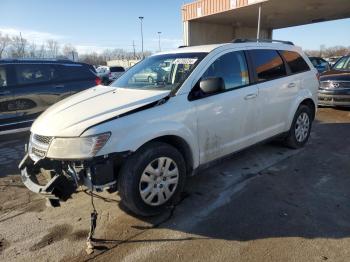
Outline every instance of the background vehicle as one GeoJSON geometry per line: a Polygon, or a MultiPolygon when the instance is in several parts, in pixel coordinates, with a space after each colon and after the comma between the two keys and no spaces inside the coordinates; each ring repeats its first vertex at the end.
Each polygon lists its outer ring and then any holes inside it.
{"type": "Polygon", "coordinates": [[[331,67],[342,57],[340,56],[336,56],[334,57],[330,57],[326,59],[331,67]]]}
{"type": "Polygon", "coordinates": [[[107,66],[99,66],[98,68],[97,66],[96,73],[97,71],[97,76],[101,79],[103,84],[106,85],[108,85],[110,83],[109,76],[110,72],[110,68],[107,66]]]}
{"type": "Polygon", "coordinates": [[[125,68],[120,66],[111,66],[113,67],[109,67],[110,72],[109,73],[109,81],[111,82],[117,79],[125,72],[125,68]]]}
{"type": "Polygon", "coordinates": [[[321,84],[319,91],[319,105],[326,106],[350,106],[350,56],[346,56],[339,59],[337,63],[332,67],[331,71],[326,72],[322,74],[320,78],[321,84]]]}
{"type": "MultiPolygon", "coordinates": [[[[198,168],[227,155],[276,136],[282,136],[286,145],[292,148],[301,148],[307,143],[316,111],[318,86],[317,71],[301,50],[290,43],[286,44],[245,42],[238,44],[234,43],[183,48],[151,56],[131,68],[110,86],[89,90],[51,107],[37,119],[32,127],[28,154],[20,165],[24,184],[33,191],[39,192],[34,179],[41,171],[40,166],[49,171],[57,163],[71,178],[64,177],[59,173],[49,184],[55,195],[63,200],[75,191],[77,181],[91,189],[118,188],[123,204],[138,215],[153,215],[159,213],[176,200],[184,187],[187,176],[195,173],[198,168]],[[145,73],[160,72],[166,60],[171,63],[171,69],[162,81],[135,82],[135,78],[145,73]],[[39,163],[33,169],[33,162],[39,163]]],[[[45,193],[46,188],[41,188],[40,193],[45,193]]]]}
{"type": "Polygon", "coordinates": [[[134,82],[145,82],[154,83],[157,79],[157,74],[152,68],[148,68],[134,75],[133,78],[134,82]]]}
{"type": "Polygon", "coordinates": [[[51,105],[73,94],[101,83],[97,76],[94,67],[88,64],[72,62],[67,60],[23,60],[9,59],[7,60],[0,60],[0,132],[31,127],[30,126],[35,118],[51,105]]]}
{"type": "Polygon", "coordinates": [[[330,70],[330,64],[324,59],[320,57],[309,57],[310,60],[314,66],[318,71],[320,73],[330,70]]]}

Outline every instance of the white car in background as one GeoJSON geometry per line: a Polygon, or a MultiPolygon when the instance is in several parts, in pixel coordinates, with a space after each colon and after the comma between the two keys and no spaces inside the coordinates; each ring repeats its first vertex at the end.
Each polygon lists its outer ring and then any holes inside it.
{"type": "Polygon", "coordinates": [[[97,75],[102,81],[102,83],[106,85],[110,83],[109,78],[110,68],[107,66],[100,66],[96,68],[97,75]]]}
{"type": "Polygon", "coordinates": [[[19,166],[24,184],[32,191],[43,194],[55,205],[58,199],[67,200],[80,184],[97,191],[109,188],[118,188],[124,206],[136,214],[146,216],[160,213],[177,199],[184,187],[187,177],[196,173],[199,167],[260,142],[278,136],[282,137],[286,145],[292,148],[301,148],[307,143],[316,111],[319,83],[317,71],[304,53],[290,42],[280,43],[243,42],[180,48],[173,51],[152,55],[131,68],[110,86],[91,88],[55,104],[42,114],[33,124],[27,154],[19,166]],[[155,70],[171,60],[171,69],[161,82],[133,81],[134,77],[142,72],[155,70]],[[37,177],[43,173],[49,173],[50,181],[46,184],[39,184],[37,177]]]}
{"type": "Polygon", "coordinates": [[[109,73],[109,81],[111,81],[111,82],[117,79],[123,74],[124,74],[126,70],[125,69],[124,67],[118,66],[113,66],[109,67],[110,72],[109,73]]]}

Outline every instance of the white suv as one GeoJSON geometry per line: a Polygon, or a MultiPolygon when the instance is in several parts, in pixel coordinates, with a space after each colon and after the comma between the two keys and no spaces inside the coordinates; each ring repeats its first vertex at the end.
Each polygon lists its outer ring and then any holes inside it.
{"type": "Polygon", "coordinates": [[[276,136],[284,136],[286,145],[292,148],[300,148],[307,142],[316,110],[319,83],[316,70],[301,50],[290,43],[245,42],[181,48],[170,52],[160,53],[147,58],[130,69],[110,86],[98,86],[72,96],[50,107],[33,123],[27,154],[20,165],[23,182],[31,190],[45,195],[56,205],[62,200],[67,200],[80,184],[93,190],[118,189],[124,205],[138,215],[151,215],[159,213],[176,199],[183,188],[187,177],[201,166],[229,154],[276,136]],[[134,76],[147,71],[157,72],[155,81],[134,81],[134,76]],[[170,61],[171,70],[163,70],[161,66],[170,61]],[[46,179],[39,179],[44,174],[46,179]]]}

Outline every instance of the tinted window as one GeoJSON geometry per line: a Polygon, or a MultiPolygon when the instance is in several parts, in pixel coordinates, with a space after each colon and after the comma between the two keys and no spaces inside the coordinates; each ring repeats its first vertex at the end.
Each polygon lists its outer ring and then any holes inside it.
{"type": "Polygon", "coordinates": [[[203,75],[202,78],[203,79],[210,77],[223,77],[225,84],[225,88],[226,90],[235,88],[249,84],[249,77],[246,60],[243,52],[233,52],[224,55],[217,59],[207,70],[203,75]]]}
{"type": "Polygon", "coordinates": [[[7,76],[5,67],[0,67],[0,88],[2,87],[6,87],[7,85],[7,76]]]}
{"type": "MultiPolygon", "coordinates": [[[[309,66],[308,65],[304,59],[296,52],[290,51],[280,51],[280,52],[286,61],[290,69],[293,74],[296,73],[304,72],[310,70],[309,66]]],[[[320,60],[315,63],[317,63],[321,60],[319,59],[317,60],[320,60]]]]}
{"type": "Polygon", "coordinates": [[[274,79],[281,77],[286,76],[286,70],[282,59],[279,55],[277,51],[273,50],[252,50],[248,52],[250,52],[255,68],[255,69],[257,76],[259,82],[264,81],[266,81],[274,79]]]}
{"type": "Polygon", "coordinates": [[[125,69],[122,67],[110,67],[110,72],[125,72],[125,69]]]}
{"type": "Polygon", "coordinates": [[[20,65],[16,65],[16,73],[17,83],[20,84],[33,84],[51,81],[55,78],[57,73],[54,67],[50,65],[32,64],[18,64],[20,65]]]}
{"type": "Polygon", "coordinates": [[[67,81],[84,80],[95,79],[96,77],[94,70],[87,65],[75,64],[65,64],[61,65],[58,65],[57,67],[60,73],[60,79],[67,81]]]}

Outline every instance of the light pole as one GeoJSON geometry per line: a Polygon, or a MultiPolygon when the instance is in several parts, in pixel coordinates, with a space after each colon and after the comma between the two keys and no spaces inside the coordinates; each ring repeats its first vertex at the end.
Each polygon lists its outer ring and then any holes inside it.
{"type": "Polygon", "coordinates": [[[259,42],[260,36],[261,19],[261,14],[262,4],[259,4],[258,11],[258,19],[257,34],[257,42],[259,42]]]}
{"type": "Polygon", "coordinates": [[[159,42],[159,52],[161,52],[161,33],[163,32],[158,32],[159,40],[158,38],[159,42]]]}
{"type": "Polygon", "coordinates": [[[144,46],[143,41],[143,21],[144,17],[140,16],[139,18],[140,20],[141,30],[141,34],[142,48],[142,60],[144,57],[144,48],[143,44],[144,46]]]}

